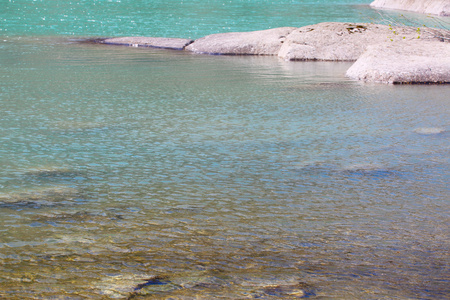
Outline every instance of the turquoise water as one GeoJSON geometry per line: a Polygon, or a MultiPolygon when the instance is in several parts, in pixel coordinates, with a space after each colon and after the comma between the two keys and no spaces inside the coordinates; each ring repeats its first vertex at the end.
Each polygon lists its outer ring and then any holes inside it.
{"type": "Polygon", "coordinates": [[[259,1],[249,0],[217,1],[191,0],[186,1],[174,0],[162,1],[134,0],[46,1],[5,0],[0,4],[1,18],[7,21],[2,24],[2,33],[9,35],[64,35],[87,36],[113,36],[134,35],[191,38],[198,38],[205,35],[220,32],[259,30],[287,26],[299,27],[325,21],[351,21],[366,20],[375,14],[367,7],[368,2],[363,0],[319,1],[259,1]]]}
{"type": "Polygon", "coordinates": [[[325,21],[353,21],[374,13],[361,1],[239,1],[217,2],[183,1],[81,1],[70,3],[59,1],[10,1],[1,3],[0,77],[0,298],[11,299],[443,299],[449,298],[449,138],[449,86],[397,86],[364,84],[347,79],[344,75],[351,63],[311,62],[286,62],[273,57],[234,57],[197,55],[176,51],[96,45],[77,42],[87,37],[133,35],[197,37],[216,32],[262,29],[281,26],[298,26],[325,21]]]}

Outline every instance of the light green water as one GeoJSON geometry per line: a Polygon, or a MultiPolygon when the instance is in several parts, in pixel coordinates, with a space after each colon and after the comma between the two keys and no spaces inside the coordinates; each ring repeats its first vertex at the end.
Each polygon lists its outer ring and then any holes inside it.
{"type": "MultiPolygon", "coordinates": [[[[449,249],[448,223],[449,219],[449,86],[406,86],[366,85],[343,77],[351,63],[308,62],[285,62],[272,57],[231,57],[195,55],[183,52],[83,44],[67,38],[74,23],[55,22],[58,29],[35,27],[36,16],[23,13],[35,6],[52,10],[51,18],[56,20],[66,3],[38,1],[28,3],[13,1],[3,4],[11,21],[12,11],[29,21],[15,27],[12,22],[2,27],[15,34],[5,34],[0,41],[0,267],[0,298],[11,299],[345,299],[448,299],[449,249]]],[[[139,2],[72,2],[73,19],[121,5],[130,4],[130,17],[138,10],[139,2]]],[[[83,22],[87,32],[75,33],[75,39],[104,33],[99,27],[83,22]]],[[[199,32],[177,31],[173,36],[202,35],[209,30],[203,26],[199,32]]],[[[255,2],[232,1],[232,5],[256,7],[255,2]]],[[[275,2],[266,2],[256,12],[275,7],[275,2]]],[[[168,21],[165,27],[154,32],[171,35],[168,21]]],[[[356,6],[340,4],[348,12],[356,6]]],[[[185,15],[199,15],[198,8],[185,15]]]]}

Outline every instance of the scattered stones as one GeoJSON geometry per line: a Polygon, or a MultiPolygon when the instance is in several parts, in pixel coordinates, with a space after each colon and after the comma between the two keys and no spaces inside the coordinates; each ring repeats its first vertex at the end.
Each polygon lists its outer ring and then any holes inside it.
{"type": "Polygon", "coordinates": [[[249,278],[241,282],[229,278],[229,281],[225,280],[218,280],[216,277],[205,274],[193,277],[180,274],[171,277],[163,275],[154,275],[147,278],[141,274],[136,275],[124,275],[110,276],[104,279],[97,287],[101,289],[103,294],[111,298],[140,299],[151,297],[160,299],[178,299],[177,296],[183,295],[183,298],[196,299],[201,295],[206,299],[213,295],[218,298],[221,296],[232,297],[239,299],[242,297],[249,298],[293,299],[310,297],[315,295],[315,289],[311,285],[304,282],[294,280],[290,282],[279,280],[268,282],[262,282],[254,281],[249,278]]]}

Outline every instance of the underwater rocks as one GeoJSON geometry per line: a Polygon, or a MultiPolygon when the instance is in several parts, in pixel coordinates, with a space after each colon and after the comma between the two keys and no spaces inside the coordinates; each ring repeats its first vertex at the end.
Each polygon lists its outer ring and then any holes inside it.
{"type": "Polygon", "coordinates": [[[355,65],[347,72],[347,77],[368,82],[393,83],[450,83],[450,65],[449,60],[450,42],[450,31],[438,29],[420,28],[403,26],[399,27],[362,23],[348,23],[329,22],[297,28],[286,27],[250,32],[237,32],[213,34],[196,40],[134,37],[114,38],[97,40],[98,43],[139,47],[155,47],[182,50],[201,54],[224,55],[258,55],[277,56],[282,59],[290,61],[320,60],[325,61],[356,61],[355,65]]]}
{"type": "Polygon", "coordinates": [[[69,187],[63,186],[54,186],[56,187],[36,188],[20,192],[15,192],[3,194],[0,194],[0,207],[4,206],[9,207],[23,206],[30,207],[52,206],[63,203],[72,202],[76,198],[80,197],[80,193],[77,189],[69,187]]]}
{"type": "Polygon", "coordinates": [[[376,8],[401,10],[418,12],[419,13],[431,14],[443,16],[450,16],[450,2],[447,0],[374,0],[369,6],[376,8]]]}
{"type": "Polygon", "coordinates": [[[119,37],[117,38],[111,38],[103,39],[96,41],[99,43],[114,45],[120,45],[136,47],[144,47],[161,48],[166,49],[181,50],[185,48],[185,47],[194,41],[190,39],[174,38],[152,37],[119,37]]]}
{"type": "Polygon", "coordinates": [[[159,275],[133,274],[111,275],[103,278],[94,288],[99,290],[100,293],[112,299],[181,299],[213,299],[219,298],[234,299],[294,299],[307,298],[316,294],[316,289],[312,285],[293,278],[286,280],[266,280],[256,277],[241,277],[241,278],[223,274],[219,271],[214,274],[214,270],[204,272],[187,274],[159,275]]]}
{"type": "Polygon", "coordinates": [[[11,174],[10,179],[4,183],[8,186],[16,188],[0,194],[0,207],[21,207],[38,208],[44,206],[49,206],[66,205],[82,199],[82,191],[76,186],[80,183],[86,180],[85,174],[82,172],[62,167],[46,166],[27,170],[21,172],[19,171],[11,174]]]}
{"type": "Polygon", "coordinates": [[[423,135],[435,135],[440,134],[445,132],[447,131],[443,128],[439,127],[422,127],[420,128],[416,128],[414,131],[415,133],[423,135]]]}

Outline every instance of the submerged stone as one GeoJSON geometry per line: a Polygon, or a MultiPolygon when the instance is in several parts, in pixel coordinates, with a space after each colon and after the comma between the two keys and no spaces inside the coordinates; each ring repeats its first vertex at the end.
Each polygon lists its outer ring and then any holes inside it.
{"type": "Polygon", "coordinates": [[[142,274],[134,274],[114,275],[105,277],[101,282],[96,285],[96,288],[100,290],[101,294],[111,298],[118,299],[131,299],[142,292],[144,295],[143,288],[152,284],[152,282],[156,285],[165,285],[167,281],[161,281],[167,279],[167,276],[154,275],[142,274]]]}
{"type": "Polygon", "coordinates": [[[359,176],[380,177],[384,177],[393,175],[396,173],[393,171],[378,165],[374,164],[355,164],[343,168],[342,171],[345,175],[359,176]]]}
{"type": "Polygon", "coordinates": [[[110,38],[99,40],[97,42],[104,44],[117,45],[121,45],[135,47],[147,47],[168,49],[181,50],[185,48],[185,47],[194,41],[190,39],[174,38],[154,37],[119,37],[117,38],[110,38]]]}
{"type": "Polygon", "coordinates": [[[263,287],[262,292],[267,295],[278,298],[305,298],[314,295],[314,292],[312,286],[304,282],[300,282],[295,284],[277,285],[271,285],[263,287]]]}
{"type": "Polygon", "coordinates": [[[84,174],[78,171],[73,170],[66,168],[56,168],[50,167],[48,168],[41,168],[29,170],[23,174],[23,179],[30,181],[54,181],[67,180],[80,179],[84,179],[84,174]]]}
{"type": "Polygon", "coordinates": [[[419,134],[426,135],[431,135],[440,134],[444,132],[445,132],[445,130],[444,128],[436,127],[421,127],[423,128],[418,128],[414,130],[414,132],[419,134]]]}
{"type": "Polygon", "coordinates": [[[51,187],[38,189],[34,189],[22,192],[15,192],[4,194],[0,194],[0,205],[7,206],[28,206],[32,207],[39,206],[51,206],[66,201],[70,201],[79,196],[79,190],[69,187],[61,186],[59,187],[51,187]]]}

